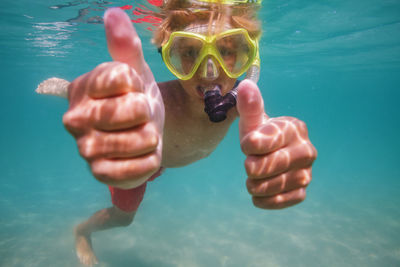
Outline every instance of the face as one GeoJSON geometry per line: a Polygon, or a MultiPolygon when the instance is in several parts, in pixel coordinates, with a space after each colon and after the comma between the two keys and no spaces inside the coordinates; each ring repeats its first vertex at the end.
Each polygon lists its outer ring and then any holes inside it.
{"type": "MultiPolygon", "coordinates": [[[[228,77],[227,75],[218,62],[211,56],[205,58],[191,79],[187,80],[179,80],[186,93],[192,97],[203,100],[205,91],[209,88],[218,85],[221,89],[222,96],[224,95],[232,89],[237,79],[228,77]]],[[[199,51],[198,46],[202,46],[194,40],[189,44],[185,43],[184,46],[187,50],[181,50],[180,58],[181,66],[183,70],[192,68],[189,66],[185,65],[193,63],[193,57],[198,57],[197,51],[199,51]]],[[[225,44],[220,44],[226,47],[222,55],[228,66],[230,62],[235,62],[234,53],[230,53],[231,50],[236,48],[234,42],[226,42],[225,44]]],[[[199,33],[197,34],[208,35],[208,24],[200,24],[193,25],[193,24],[187,27],[184,31],[199,33]]],[[[231,26],[227,22],[222,30],[223,31],[231,29],[231,26]]],[[[216,33],[212,30],[211,35],[216,33]]]]}

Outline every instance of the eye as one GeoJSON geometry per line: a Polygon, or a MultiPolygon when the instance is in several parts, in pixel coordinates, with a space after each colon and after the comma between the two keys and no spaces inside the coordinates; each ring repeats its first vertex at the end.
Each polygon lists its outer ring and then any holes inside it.
{"type": "Polygon", "coordinates": [[[235,53],[235,51],[231,49],[227,48],[221,48],[220,51],[221,56],[224,57],[230,57],[234,55],[235,53]]]}
{"type": "Polygon", "coordinates": [[[198,53],[198,49],[196,49],[193,47],[188,47],[183,49],[182,50],[182,57],[189,59],[192,59],[197,58],[199,51],[198,53]]]}

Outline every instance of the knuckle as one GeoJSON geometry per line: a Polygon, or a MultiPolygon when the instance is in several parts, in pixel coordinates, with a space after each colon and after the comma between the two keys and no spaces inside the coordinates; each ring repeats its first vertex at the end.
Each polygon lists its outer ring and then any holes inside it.
{"type": "Polygon", "coordinates": [[[259,197],[253,196],[252,199],[253,205],[261,209],[277,209],[281,208],[279,206],[274,199],[275,198],[271,198],[259,197]]]}
{"type": "Polygon", "coordinates": [[[253,205],[256,207],[264,209],[267,208],[265,204],[262,203],[259,197],[254,197],[253,195],[252,199],[253,205]]]}
{"type": "Polygon", "coordinates": [[[108,184],[112,183],[119,180],[123,180],[123,175],[126,170],[125,168],[116,169],[116,164],[113,162],[107,162],[104,157],[99,157],[91,161],[89,161],[89,166],[90,164],[91,171],[94,177],[101,182],[108,184]]]}
{"type": "Polygon", "coordinates": [[[101,168],[100,163],[96,161],[92,161],[94,162],[90,163],[91,171],[94,177],[100,181],[105,182],[111,180],[113,180],[113,177],[108,174],[110,173],[105,172],[103,168],[101,168]]]}
{"type": "Polygon", "coordinates": [[[248,142],[250,146],[255,147],[260,146],[260,136],[259,132],[251,132],[249,136],[248,137],[248,142]]]}
{"type": "Polygon", "coordinates": [[[306,193],[305,187],[301,188],[291,192],[291,196],[287,196],[280,194],[270,197],[257,197],[253,196],[252,199],[254,206],[264,209],[281,209],[295,205],[303,201],[306,197],[306,193]]]}
{"type": "Polygon", "coordinates": [[[125,75],[129,75],[132,73],[132,69],[131,68],[128,64],[121,62],[114,62],[112,66],[110,67],[112,68],[110,74],[110,76],[122,76],[123,78],[128,77],[125,75]]]}
{"type": "Polygon", "coordinates": [[[63,118],[62,116],[62,121],[65,126],[68,127],[71,125],[73,120],[72,115],[70,111],[66,111],[68,112],[64,113],[63,118]]]}
{"type": "Polygon", "coordinates": [[[96,145],[95,147],[93,138],[85,137],[81,137],[83,138],[79,138],[77,141],[78,150],[81,156],[87,160],[88,160],[94,157],[95,153],[96,145]]]}
{"type": "Polygon", "coordinates": [[[111,62],[104,62],[95,67],[95,69],[89,73],[93,75],[93,77],[97,77],[100,74],[104,73],[108,75],[114,75],[118,74],[117,70],[122,70],[122,68],[129,69],[129,68],[128,64],[121,62],[113,61],[109,61],[111,62]]]}
{"type": "Polygon", "coordinates": [[[129,94],[128,108],[132,116],[136,117],[136,120],[143,121],[147,121],[150,117],[150,110],[149,101],[145,94],[141,93],[133,94],[129,94]]]}
{"type": "Polygon", "coordinates": [[[299,119],[295,118],[294,119],[293,121],[294,123],[297,127],[298,128],[303,129],[307,129],[306,123],[303,121],[299,119]]]}
{"type": "Polygon", "coordinates": [[[249,179],[247,179],[246,182],[246,187],[248,191],[248,192],[250,195],[254,195],[255,194],[254,187],[254,186],[251,180],[249,179]]]}
{"type": "Polygon", "coordinates": [[[315,158],[315,153],[313,148],[311,147],[313,146],[308,146],[309,149],[307,150],[311,152],[307,153],[306,157],[307,159],[308,160],[312,162],[315,158]]]}
{"type": "Polygon", "coordinates": [[[297,200],[298,200],[295,204],[299,203],[305,200],[306,196],[306,192],[305,188],[301,188],[299,191],[299,195],[297,200]]]}
{"type": "Polygon", "coordinates": [[[296,119],[295,117],[285,116],[281,116],[274,119],[276,120],[276,121],[284,123],[292,123],[294,119],[295,121],[296,119]]]}
{"type": "Polygon", "coordinates": [[[154,147],[158,145],[159,141],[159,135],[157,127],[154,122],[147,122],[142,131],[142,134],[146,140],[149,145],[154,146],[154,147]]]}
{"type": "MultiPolygon", "coordinates": [[[[126,149],[130,151],[131,152],[140,152],[141,155],[147,154],[155,152],[159,144],[160,140],[159,134],[153,131],[143,130],[139,131],[141,132],[134,133],[132,134],[132,138],[129,139],[133,141],[129,141],[126,145],[127,145],[126,149]]],[[[124,148],[121,147],[121,149],[125,149],[124,148]]]]}
{"type": "Polygon", "coordinates": [[[283,120],[282,117],[277,117],[279,118],[270,118],[269,121],[269,125],[271,125],[275,128],[274,129],[278,130],[283,128],[287,125],[287,121],[283,120]]]}
{"type": "Polygon", "coordinates": [[[101,63],[95,67],[95,71],[96,70],[100,71],[109,67],[117,63],[115,62],[105,62],[101,63]]]}
{"type": "Polygon", "coordinates": [[[85,120],[76,112],[74,112],[71,110],[69,111],[67,111],[63,116],[62,120],[65,127],[69,132],[73,134],[77,134],[78,132],[82,131],[84,127],[84,123],[81,121],[85,120]]]}
{"type": "Polygon", "coordinates": [[[306,170],[304,170],[302,171],[299,185],[302,187],[307,187],[311,181],[312,179],[311,170],[310,168],[306,170]]]}
{"type": "Polygon", "coordinates": [[[126,95],[111,98],[104,99],[100,101],[94,101],[93,108],[91,114],[91,118],[96,127],[100,129],[109,130],[121,124],[125,127],[128,125],[130,127],[141,124],[147,121],[149,117],[149,109],[145,102],[141,98],[140,94],[135,94],[127,93],[126,95]]]}
{"type": "Polygon", "coordinates": [[[244,163],[245,168],[246,172],[249,177],[252,177],[255,169],[255,164],[252,156],[248,156],[250,157],[247,157],[244,163]]]}
{"type": "Polygon", "coordinates": [[[311,150],[312,150],[312,154],[311,158],[313,162],[317,157],[318,155],[318,152],[316,148],[315,149],[315,145],[314,147],[310,142],[311,150]]]}
{"type": "Polygon", "coordinates": [[[83,74],[75,79],[69,84],[67,88],[69,97],[70,96],[73,95],[78,92],[84,90],[81,90],[82,86],[84,89],[87,78],[90,76],[91,72],[83,74]]]}
{"type": "MultiPolygon", "coordinates": [[[[240,143],[240,147],[242,152],[246,155],[248,155],[248,151],[247,146],[248,146],[246,141],[244,138],[240,143]]],[[[246,166],[246,162],[245,160],[245,164],[246,166]]]]}
{"type": "Polygon", "coordinates": [[[297,124],[297,129],[300,134],[301,138],[307,140],[309,139],[308,134],[308,129],[306,123],[304,121],[298,120],[296,124],[297,124]]]}
{"type": "Polygon", "coordinates": [[[287,121],[289,125],[292,129],[297,129],[298,127],[298,119],[292,117],[288,117],[288,120],[287,121]]]}
{"type": "Polygon", "coordinates": [[[137,91],[142,91],[143,89],[143,83],[141,79],[135,69],[132,68],[128,65],[124,63],[120,63],[119,68],[116,72],[120,75],[115,76],[115,79],[114,84],[124,86],[135,89],[137,91]]]}
{"type": "Polygon", "coordinates": [[[149,169],[152,171],[157,171],[160,167],[161,161],[161,157],[155,152],[150,155],[149,156],[149,169]]]}
{"type": "Polygon", "coordinates": [[[99,180],[108,184],[118,184],[122,186],[127,183],[134,182],[143,178],[150,173],[156,172],[160,167],[161,160],[159,156],[155,153],[151,153],[147,155],[142,163],[131,163],[132,159],[128,159],[128,161],[123,163],[119,162],[112,162],[107,163],[107,166],[103,165],[102,159],[100,158],[92,161],[91,165],[91,169],[94,176],[99,180]]]}
{"type": "Polygon", "coordinates": [[[159,138],[157,134],[153,132],[148,138],[148,146],[151,148],[156,148],[158,146],[159,142],[159,138]]]}
{"type": "Polygon", "coordinates": [[[243,153],[247,155],[250,154],[250,151],[255,150],[255,149],[260,147],[260,141],[259,134],[254,133],[256,132],[251,132],[244,137],[241,143],[240,142],[241,149],[243,152],[243,153]]]}
{"type": "Polygon", "coordinates": [[[278,121],[285,122],[287,126],[297,131],[302,132],[307,132],[307,127],[305,122],[295,117],[284,116],[278,118],[278,121]]]}
{"type": "Polygon", "coordinates": [[[112,96],[114,91],[114,95],[120,95],[126,92],[130,91],[131,88],[142,89],[142,83],[138,75],[135,70],[125,63],[119,62],[106,62],[108,63],[103,63],[96,67],[94,71],[91,72],[90,87],[90,93],[92,97],[97,98],[104,98],[104,92],[102,92],[105,88],[109,93],[105,96],[112,96]]]}
{"type": "Polygon", "coordinates": [[[306,160],[310,163],[314,162],[317,157],[317,151],[315,147],[314,147],[310,141],[306,141],[305,144],[304,153],[306,153],[306,155],[304,156],[306,160]]]}
{"type": "Polygon", "coordinates": [[[248,177],[256,179],[264,178],[271,174],[272,170],[273,172],[273,167],[269,164],[269,160],[266,158],[267,157],[254,155],[255,156],[248,156],[244,163],[246,172],[248,176],[248,177]]]}
{"type": "Polygon", "coordinates": [[[311,176],[306,176],[302,179],[301,184],[301,186],[306,187],[309,185],[312,179],[311,176]]]}
{"type": "Polygon", "coordinates": [[[301,159],[305,161],[303,162],[306,164],[312,164],[315,160],[317,156],[317,151],[310,141],[308,140],[302,140],[300,145],[298,145],[298,149],[300,150],[301,159]]]}
{"type": "Polygon", "coordinates": [[[98,65],[91,71],[87,73],[89,82],[97,81],[97,78],[105,73],[108,73],[108,70],[112,68],[115,63],[113,62],[105,62],[98,65]]]}

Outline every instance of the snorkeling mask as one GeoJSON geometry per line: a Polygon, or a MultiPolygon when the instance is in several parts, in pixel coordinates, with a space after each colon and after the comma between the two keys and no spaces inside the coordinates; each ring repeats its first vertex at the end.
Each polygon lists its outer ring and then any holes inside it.
{"type": "MultiPolygon", "coordinates": [[[[247,71],[250,66],[255,62],[257,55],[258,48],[257,41],[251,39],[248,33],[245,29],[230,29],[219,34],[208,36],[190,32],[181,31],[173,32],[168,41],[162,48],[162,56],[165,63],[169,70],[180,80],[187,80],[191,79],[198,69],[200,65],[206,65],[205,68],[215,65],[215,59],[227,75],[231,78],[237,78],[247,71]],[[208,62],[202,63],[206,60],[208,62]]],[[[210,71],[205,71],[206,75],[210,71]]]]}

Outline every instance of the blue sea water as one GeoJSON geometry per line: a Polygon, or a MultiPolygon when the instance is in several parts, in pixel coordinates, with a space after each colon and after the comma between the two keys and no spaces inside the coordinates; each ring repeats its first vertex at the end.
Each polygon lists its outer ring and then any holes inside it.
{"type": "MultiPolygon", "coordinates": [[[[240,152],[237,121],[217,150],[210,157],[184,168],[170,169],[161,177],[149,184],[144,200],[132,226],[93,234],[93,244],[101,266],[185,267],[204,266],[400,266],[400,126],[398,101],[400,93],[400,2],[396,0],[333,1],[265,0],[260,14],[264,33],[261,43],[262,75],[259,83],[269,116],[295,116],[307,122],[310,138],[320,153],[313,167],[313,180],[307,190],[307,198],[302,204],[283,210],[271,211],[258,209],[253,206],[245,186],[244,155],[240,152]]],[[[83,159],[79,157],[74,139],[64,130],[61,119],[68,106],[67,100],[35,94],[34,90],[41,81],[53,76],[71,80],[110,59],[107,51],[103,26],[99,21],[106,7],[142,3],[147,1],[72,1],[54,0],[22,1],[1,0],[0,5],[0,82],[0,121],[2,129],[0,133],[0,266],[80,266],[75,256],[72,228],[97,210],[111,205],[107,187],[93,179],[83,159]]],[[[136,25],[144,43],[145,57],[159,81],[173,79],[150,43],[151,33],[141,25],[136,25]]]]}

